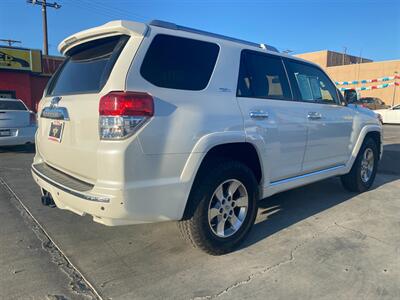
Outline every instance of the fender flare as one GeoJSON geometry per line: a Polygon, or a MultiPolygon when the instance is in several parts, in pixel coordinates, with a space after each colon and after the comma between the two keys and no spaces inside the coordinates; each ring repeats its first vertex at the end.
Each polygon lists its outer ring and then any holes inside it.
{"type": "Polygon", "coordinates": [[[367,125],[362,128],[359,135],[357,140],[353,148],[350,158],[346,164],[346,172],[349,172],[351,169],[358,154],[367,134],[371,132],[377,132],[380,134],[381,142],[380,156],[382,156],[383,149],[382,136],[382,128],[381,126],[374,124],[370,124],[372,125],[367,125]]]}
{"type": "Polygon", "coordinates": [[[207,134],[201,137],[197,142],[193,148],[187,160],[181,173],[180,180],[184,182],[189,182],[193,183],[195,177],[203,159],[205,157],[209,150],[216,146],[224,144],[233,143],[240,143],[246,141],[246,134],[242,131],[230,131],[228,132],[218,132],[207,134]]]}

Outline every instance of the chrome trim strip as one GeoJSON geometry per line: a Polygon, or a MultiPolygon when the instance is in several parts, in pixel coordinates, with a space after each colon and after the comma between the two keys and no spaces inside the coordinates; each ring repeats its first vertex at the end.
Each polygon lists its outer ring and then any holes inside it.
{"type": "Polygon", "coordinates": [[[31,169],[33,173],[34,173],[43,180],[57,188],[65,192],[77,197],[81,198],[85,200],[104,203],[108,203],[110,202],[110,198],[104,197],[93,196],[81,193],[71,189],[64,186],[45,176],[35,169],[33,165],[32,165],[31,169]]]}
{"type": "Polygon", "coordinates": [[[40,117],[43,118],[59,120],[69,121],[69,115],[67,109],[64,107],[45,107],[42,111],[40,117]]]}
{"type": "Polygon", "coordinates": [[[337,170],[345,167],[344,163],[343,165],[341,165],[318,171],[297,176],[289,178],[276,181],[270,183],[270,186],[274,186],[282,184],[287,183],[301,179],[310,177],[316,175],[324,174],[325,173],[337,170]]]}

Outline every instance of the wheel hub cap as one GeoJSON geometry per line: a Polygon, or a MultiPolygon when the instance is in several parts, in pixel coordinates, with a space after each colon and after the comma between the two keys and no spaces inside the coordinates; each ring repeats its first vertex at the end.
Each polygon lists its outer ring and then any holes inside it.
{"type": "Polygon", "coordinates": [[[369,181],[372,175],[374,167],[374,154],[372,150],[373,149],[367,148],[364,152],[363,157],[361,161],[361,178],[364,183],[365,183],[369,181]]]}
{"type": "Polygon", "coordinates": [[[248,194],[244,185],[239,181],[235,179],[230,179],[218,186],[213,195],[209,204],[208,215],[208,223],[213,233],[219,237],[225,238],[230,236],[237,232],[241,227],[244,220],[247,214],[248,208],[248,194]]]}

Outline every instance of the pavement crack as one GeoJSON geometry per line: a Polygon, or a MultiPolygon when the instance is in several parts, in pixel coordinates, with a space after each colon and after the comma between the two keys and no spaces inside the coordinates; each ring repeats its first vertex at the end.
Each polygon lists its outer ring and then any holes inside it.
{"type": "Polygon", "coordinates": [[[334,225],[330,225],[324,229],[314,234],[312,237],[305,240],[298,244],[290,250],[289,257],[273,265],[264,267],[263,269],[257,272],[250,274],[247,279],[237,282],[216,294],[212,295],[203,296],[191,298],[194,300],[213,299],[223,295],[238,287],[248,284],[254,280],[262,275],[279,268],[283,265],[293,262],[295,259],[295,252],[302,247],[330,229],[334,225]]]}
{"type": "Polygon", "coordinates": [[[380,239],[373,236],[367,234],[359,230],[354,229],[340,224],[336,222],[334,222],[335,225],[345,230],[351,231],[360,235],[364,237],[367,237],[372,239],[389,246],[394,246],[380,239]]]}
{"type": "MultiPolygon", "coordinates": [[[[50,255],[51,262],[56,264],[67,276],[70,280],[69,285],[70,289],[76,294],[80,296],[84,299],[102,299],[101,297],[93,287],[73,265],[51,238],[40,224],[34,217],[29,210],[18,197],[8,184],[0,176],[0,184],[4,189],[10,195],[10,199],[21,215],[24,221],[27,225],[41,242],[42,248],[45,251],[50,255]]],[[[63,295],[47,295],[52,299],[66,299],[63,295]]]]}

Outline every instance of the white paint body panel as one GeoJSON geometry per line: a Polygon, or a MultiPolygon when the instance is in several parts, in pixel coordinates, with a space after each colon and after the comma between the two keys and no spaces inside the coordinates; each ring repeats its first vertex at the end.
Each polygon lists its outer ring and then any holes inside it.
{"type": "Polygon", "coordinates": [[[398,105],[391,108],[387,109],[376,110],[374,111],[382,116],[382,120],[384,124],[400,124],[400,105],[398,105]]]}
{"type": "Polygon", "coordinates": [[[10,146],[21,145],[29,143],[34,143],[35,139],[35,135],[37,127],[35,123],[31,124],[30,119],[30,115],[31,113],[21,99],[4,99],[0,98],[0,102],[5,100],[6,101],[12,101],[19,102],[23,104],[26,110],[2,110],[0,107],[0,130],[7,131],[11,132],[9,136],[4,136],[0,135],[0,146],[10,146]]]}
{"type": "MultiPolygon", "coordinates": [[[[92,214],[94,221],[107,225],[118,225],[181,219],[198,169],[207,152],[216,145],[243,142],[251,143],[257,151],[263,172],[260,187],[263,197],[308,183],[348,172],[366,134],[370,131],[382,131],[375,116],[353,108],[339,106],[320,108],[326,117],[319,126],[324,128],[323,133],[307,121],[307,113],[311,108],[300,102],[269,100],[262,101],[236,97],[236,90],[241,49],[249,49],[267,52],[274,55],[281,55],[258,48],[208,36],[124,21],[107,24],[75,35],[62,42],[58,48],[64,52],[81,42],[120,33],[132,35],[118,59],[104,88],[97,94],[63,96],[60,104],[68,109],[71,120],[66,122],[62,144],[47,140],[50,120],[40,119],[37,140],[37,152],[33,164],[44,162],[71,176],[95,186],[88,194],[92,196],[105,196],[111,199],[109,203],[98,203],[78,198],[59,189],[34,174],[34,178],[40,187],[50,192],[59,208],[70,210],[81,215],[92,214]],[[208,85],[203,91],[190,91],[162,88],[154,86],[140,75],[140,66],[153,37],[158,34],[168,34],[216,43],[220,46],[219,56],[208,85]],[[116,90],[147,92],[153,96],[155,107],[155,116],[132,136],[122,141],[103,141],[98,138],[98,107],[101,96],[116,90]],[[323,169],[339,163],[341,167],[304,177],[304,156],[312,169],[323,169]],[[255,110],[267,110],[271,117],[266,121],[255,121],[249,118],[249,112],[255,110]],[[329,151],[329,158],[316,156],[322,151],[329,151]],[[301,176],[295,180],[286,180],[296,176],[301,176]]],[[[50,104],[50,97],[44,97],[39,106],[39,111],[50,104]]]]}

